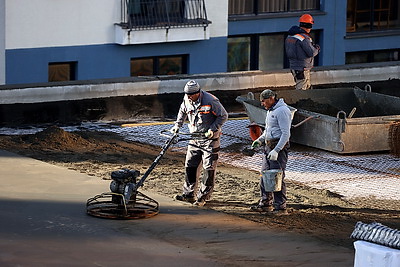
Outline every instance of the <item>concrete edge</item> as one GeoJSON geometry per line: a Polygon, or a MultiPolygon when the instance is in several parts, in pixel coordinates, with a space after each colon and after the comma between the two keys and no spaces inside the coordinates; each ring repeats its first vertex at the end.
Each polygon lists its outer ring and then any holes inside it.
{"type": "MultiPolygon", "coordinates": [[[[18,88],[3,88],[0,91],[0,104],[37,103],[103,98],[115,97],[165,94],[172,93],[182,93],[182,88],[189,79],[196,79],[205,91],[241,90],[266,87],[273,88],[294,86],[293,76],[287,70],[272,73],[259,71],[247,72],[241,72],[209,75],[190,75],[174,76],[169,79],[165,78],[141,79],[100,83],[78,84],[68,84],[64,85],[18,88]]],[[[343,83],[377,81],[383,81],[391,79],[400,79],[400,64],[393,64],[386,66],[377,66],[373,65],[369,67],[326,69],[314,69],[311,74],[311,78],[314,85],[343,83]]]]}

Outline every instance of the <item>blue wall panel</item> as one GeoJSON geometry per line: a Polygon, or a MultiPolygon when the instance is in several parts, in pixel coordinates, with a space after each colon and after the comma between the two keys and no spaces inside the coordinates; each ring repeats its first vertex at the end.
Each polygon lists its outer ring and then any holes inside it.
{"type": "Polygon", "coordinates": [[[74,61],[78,62],[76,80],[83,80],[130,77],[130,59],[134,57],[144,57],[189,54],[188,73],[193,74],[205,73],[226,72],[227,48],[226,37],[212,38],[210,40],[185,42],[123,46],[115,44],[63,47],[55,47],[28,49],[6,50],[6,84],[34,83],[48,82],[48,63],[55,62],[67,62],[74,61]]]}
{"type": "Polygon", "coordinates": [[[364,51],[373,50],[396,49],[400,49],[400,35],[395,35],[391,36],[372,36],[364,38],[351,38],[345,39],[345,46],[346,52],[364,51]]]}

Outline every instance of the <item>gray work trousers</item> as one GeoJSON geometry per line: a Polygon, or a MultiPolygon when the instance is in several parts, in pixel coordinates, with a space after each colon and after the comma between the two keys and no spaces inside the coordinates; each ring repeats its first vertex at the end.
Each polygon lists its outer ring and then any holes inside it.
{"type": "Polygon", "coordinates": [[[310,74],[310,70],[299,71],[297,70],[291,70],[291,72],[294,78],[295,84],[296,82],[295,89],[298,90],[306,90],[311,89],[311,83],[310,74]]]}
{"type": "Polygon", "coordinates": [[[183,194],[189,196],[194,196],[194,191],[196,187],[198,188],[197,197],[198,200],[209,200],[214,187],[216,170],[218,159],[218,155],[220,148],[220,138],[217,138],[209,140],[190,140],[187,150],[185,163],[186,173],[186,178],[183,187],[183,194]],[[203,175],[201,181],[198,180],[201,172],[201,167],[202,165],[203,175]]]}
{"type": "Polygon", "coordinates": [[[282,169],[283,171],[282,182],[282,186],[281,191],[275,192],[266,192],[261,175],[260,178],[260,182],[261,196],[260,205],[270,206],[274,206],[275,209],[286,209],[286,203],[287,199],[286,192],[286,185],[284,180],[285,176],[285,171],[287,163],[288,157],[288,146],[285,146],[278,154],[277,161],[272,161],[267,159],[268,154],[272,149],[265,145],[265,149],[263,155],[263,159],[261,171],[272,169],[282,169]]]}

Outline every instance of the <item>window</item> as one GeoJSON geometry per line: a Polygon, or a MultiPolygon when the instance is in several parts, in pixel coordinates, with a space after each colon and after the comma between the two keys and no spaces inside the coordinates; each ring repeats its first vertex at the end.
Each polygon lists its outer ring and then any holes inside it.
{"type": "Polygon", "coordinates": [[[319,10],[319,0],[229,0],[229,15],[258,14],[262,13],[283,12],[297,11],[306,10],[319,10]]]}
{"type": "Polygon", "coordinates": [[[243,71],[250,70],[250,46],[251,42],[250,37],[233,37],[228,39],[228,72],[237,71],[243,71]]]}
{"type": "Polygon", "coordinates": [[[164,75],[187,74],[187,57],[185,54],[180,56],[157,57],[139,58],[131,58],[131,76],[143,76],[160,75],[164,75]]]}
{"type": "Polygon", "coordinates": [[[378,62],[399,61],[400,59],[400,49],[392,49],[388,50],[374,50],[370,51],[352,52],[346,53],[346,64],[356,64],[363,63],[378,62]]]}
{"type": "Polygon", "coordinates": [[[154,75],[154,59],[152,58],[144,58],[142,59],[131,59],[131,76],[147,76],[154,75]]]}
{"type": "Polygon", "coordinates": [[[76,62],[63,62],[61,63],[49,63],[48,68],[48,81],[51,82],[66,81],[70,81],[75,80],[76,62]]]}
{"type": "Polygon", "coordinates": [[[259,65],[258,69],[261,70],[284,69],[284,42],[285,36],[282,34],[271,34],[269,35],[260,36],[259,45],[259,65]]]}
{"type": "MultiPolygon", "coordinates": [[[[285,54],[285,39],[287,35],[286,33],[273,33],[275,34],[256,35],[232,37],[228,37],[228,66],[227,68],[228,72],[236,71],[259,70],[273,70],[287,68],[289,67],[288,61],[285,54]]],[[[319,43],[319,31],[312,31],[311,36],[316,43],[319,43]]],[[[314,60],[315,65],[318,65],[318,55],[314,60]]]]}
{"type": "Polygon", "coordinates": [[[358,32],[367,31],[384,30],[396,28],[400,28],[399,11],[399,1],[395,0],[347,0],[347,32],[358,32]]]}

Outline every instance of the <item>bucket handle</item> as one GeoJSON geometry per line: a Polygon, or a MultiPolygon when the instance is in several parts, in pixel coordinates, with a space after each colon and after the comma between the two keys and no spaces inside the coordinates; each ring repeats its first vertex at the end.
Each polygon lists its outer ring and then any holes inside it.
{"type": "Polygon", "coordinates": [[[345,131],[346,115],[347,117],[346,112],[342,111],[340,111],[337,113],[338,125],[339,129],[338,127],[340,133],[344,133],[345,131]],[[343,118],[340,118],[340,115],[343,115],[343,118]]]}
{"type": "Polygon", "coordinates": [[[282,170],[283,170],[279,161],[277,160],[269,160],[272,161],[277,162],[279,166],[279,169],[282,170]]]}

